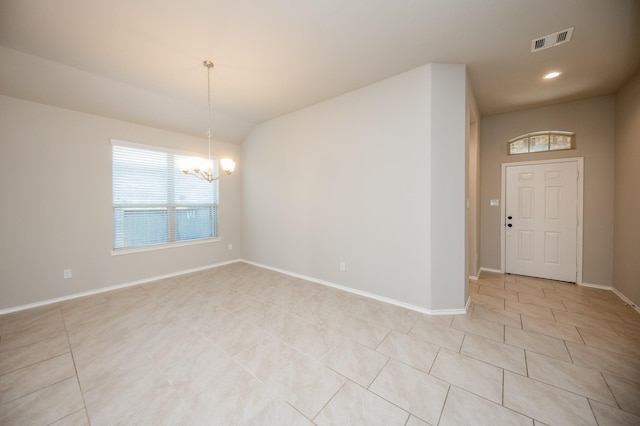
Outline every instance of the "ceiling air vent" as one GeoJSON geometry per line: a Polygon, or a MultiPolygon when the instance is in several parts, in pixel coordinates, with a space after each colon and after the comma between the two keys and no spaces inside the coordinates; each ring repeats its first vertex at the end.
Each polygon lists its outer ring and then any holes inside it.
{"type": "Polygon", "coordinates": [[[573,27],[540,37],[532,40],[531,45],[531,52],[535,52],[541,50],[557,46],[570,41],[573,33],[574,27],[573,27]]]}

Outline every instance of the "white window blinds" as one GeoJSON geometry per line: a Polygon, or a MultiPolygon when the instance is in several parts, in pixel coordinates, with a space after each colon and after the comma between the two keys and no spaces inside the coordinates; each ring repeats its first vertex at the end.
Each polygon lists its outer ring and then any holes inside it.
{"type": "Polygon", "coordinates": [[[189,157],[168,151],[117,143],[114,141],[112,145],[113,223],[113,249],[121,249],[217,237],[218,182],[206,182],[184,174],[180,169],[180,164],[189,157]]]}

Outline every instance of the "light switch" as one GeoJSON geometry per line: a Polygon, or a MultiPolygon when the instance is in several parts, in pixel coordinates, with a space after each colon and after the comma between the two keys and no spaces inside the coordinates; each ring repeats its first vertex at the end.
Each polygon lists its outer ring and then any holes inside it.
{"type": "Polygon", "coordinates": [[[499,200],[497,199],[491,199],[490,202],[490,206],[494,207],[499,206],[499,200]]]}

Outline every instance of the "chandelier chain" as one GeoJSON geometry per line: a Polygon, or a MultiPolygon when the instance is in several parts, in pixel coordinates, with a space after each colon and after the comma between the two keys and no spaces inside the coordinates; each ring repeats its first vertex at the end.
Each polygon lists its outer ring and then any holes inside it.
{"type": "Polygon", "coordinates": [[[210,76],[213,65],[212,63],[207,61],[205,65],[207,68],[207,92],[208,114],[208,129],[207,133],[208,139],[208,147],[209,153],[208,151],[209,160],[211,160],[211,81],[210,83],[211,78],[210,76]]]}

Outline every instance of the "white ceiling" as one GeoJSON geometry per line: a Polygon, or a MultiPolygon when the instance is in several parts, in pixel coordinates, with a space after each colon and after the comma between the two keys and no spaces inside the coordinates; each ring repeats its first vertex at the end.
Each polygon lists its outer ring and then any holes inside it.
{"type": "Polygon", "coordinates": [[[0,94],[201,136],[206,132],[206,69],[201,62],[208,58],[216,64],[213,70],[214,138],[239,143],[255,124],[431,62],[467,63],[469,76],[482,115],[487,115],[583,98],[614,93],[640,66],[640,0],[187,0],[120,0],[98,1],[76,0],[0,0],[0,94]],[[531,54],[531,39],[574,26],[572,42],[531,54]],[[564,74],[554,81],[542,81],[542,74],[557,69],[564,74]]]}

